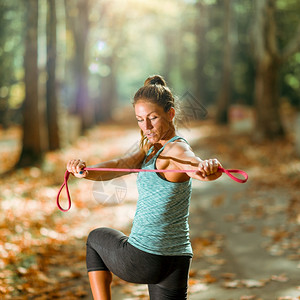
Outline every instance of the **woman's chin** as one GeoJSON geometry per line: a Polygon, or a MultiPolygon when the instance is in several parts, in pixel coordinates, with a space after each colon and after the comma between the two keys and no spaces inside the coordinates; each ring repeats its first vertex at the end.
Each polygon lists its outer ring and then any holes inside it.
{"type": "Polygon", "coordinates": [[[147,135],[147,140],[148,138],[149,142],[153,144],[158,142],[159,140],[157,137],[157,135],[147,135]]]}

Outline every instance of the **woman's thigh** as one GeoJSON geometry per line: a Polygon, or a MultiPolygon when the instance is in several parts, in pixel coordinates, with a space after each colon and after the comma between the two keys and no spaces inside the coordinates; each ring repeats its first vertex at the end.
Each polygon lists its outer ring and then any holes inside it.
{"type": "Polygon", "coordinates": [[[132,283],[151,284],[157,284],[165,289],[172,289],[185,288],[187,285],[188,271],[191,258],[186,256],[163,256],[147,253],[136,248],[127,242],[128,237],[121,232],[110,228],[100,228],[92,231],[88,237],[87,246],[87,265],[88,271],[97,270],[108,270],[124,280],[132,283]]]}
{"type": "Polygon", "coordinates": [[[92,231],[89,235],[87,242],[87,267],[88,271],[104,270],[108,270],[110,271],[122,279],[129,282],[146,284],[159,282],[164,275],[164,271],[161,267],[164,263],[163,256],[149,254],[134,247],[127,242],[128,237],[119,231],[109,228],[100,228],[92,231]]]}
{"type": "Polygon", "coordinates": [[[186,300],[187,298],[188,293],[187,292],[188,288],[187,287],[179,289],[167,289],[162,287],[157,284],[155,285],[148,285],[150,300],[186,300]]]}
{"type": "Polygon", "coordinates": [[[169,258],[168,271],[165,277],[158,283],[153,285],[153,284],[148,285],[150,299],[159,300],[166,300],[170,299],[177,300],[183,300],[187,299],[188,279],[190,265],[191,261],[191,257],[185,256],[178,256],[169,258]]]}

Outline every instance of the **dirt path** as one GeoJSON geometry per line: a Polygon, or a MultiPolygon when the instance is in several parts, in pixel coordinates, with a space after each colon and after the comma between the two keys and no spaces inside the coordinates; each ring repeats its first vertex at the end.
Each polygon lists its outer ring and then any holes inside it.
{"type": "Polygon", "coordinates": [[[198,184],[194,187],[193,204],[191,208],[191,233],[193,238],[202,237],[202,247],[196,254],[192,267],[197,275],[193,278],[200,280],[199,288],[201,291],[191,294],[190,299],[262,299],[266,300],[277,299],[299,299],[300,293],[299,287],[300,281],[299,263],[296,259],[299,234],[296,239],[296,228],[288,230],[283,228],[288,202],[287,190],[265,191],[252,191],[251,186],[251,181],[249,181],[249,187],[245,185],[238,185],[224,177],[216,183],[210,183],[204,188],[198,184]],[[282,227],[282,241],[277,244],[274,240],[274,230],[279,234],[282,227]],[[207,242],[203,245],[203,240],[207,240],[212,243],[207,242]]]}

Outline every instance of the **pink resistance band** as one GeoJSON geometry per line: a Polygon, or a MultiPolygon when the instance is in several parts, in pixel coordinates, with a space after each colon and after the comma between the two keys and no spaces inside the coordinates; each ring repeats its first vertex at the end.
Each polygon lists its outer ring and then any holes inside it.
{"type": "MultiPolygon", "coordinates": [[[[59,191],[57,195],[57,204],[58,208],[62,211],[68,211],[71,207],[71,198],[68,186],[68,181],[70,174],[70,172],[66,170],[64,177],[64,181],[59,190],[59,191]],[[64,187],[66,188],[66,191],[68,199],[68,208],[65,209],[61,207],[60,202],[59,204],[59,199],[61,192],[64,187]]],[[[178,173],[185,173],[196,172],[199,170],[170,170],[148,169],[140,169],[106,168],[91,168],[87,167],[82,170],[99,171],[124,172],[148,172],[165,173],[169,172],[178,173]]],[[[227,174],[230,178],[239,183],[245,183],[248,179],[248,174],[244,171],[236,169],[225,169],[221,167],[220,166],[217,170],[227,174]],[[231,173],[235,173],[240,174],[245,178],[243,179],[237,178],[237,177],[231,174],[231,173]]]]}

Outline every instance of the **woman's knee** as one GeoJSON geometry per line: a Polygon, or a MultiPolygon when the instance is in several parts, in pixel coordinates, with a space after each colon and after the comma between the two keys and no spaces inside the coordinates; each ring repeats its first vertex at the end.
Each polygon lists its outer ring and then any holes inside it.
{"type": "Polygon", "coordinates": [[[97,242],[97,244],[102,240],[102,236],[105,231],[106,228],[97,228],[93,230],[89,233],[87,240],[87,245],[89,245],[94,242],[97,242]]]}
{"type": "Polygon", "coordinates": [[[96,229],[92,230],[88,235],[87,240],[87,245],[91,243],[90,242],[94,240],[94,237],[98,229],[96,229]]]}

